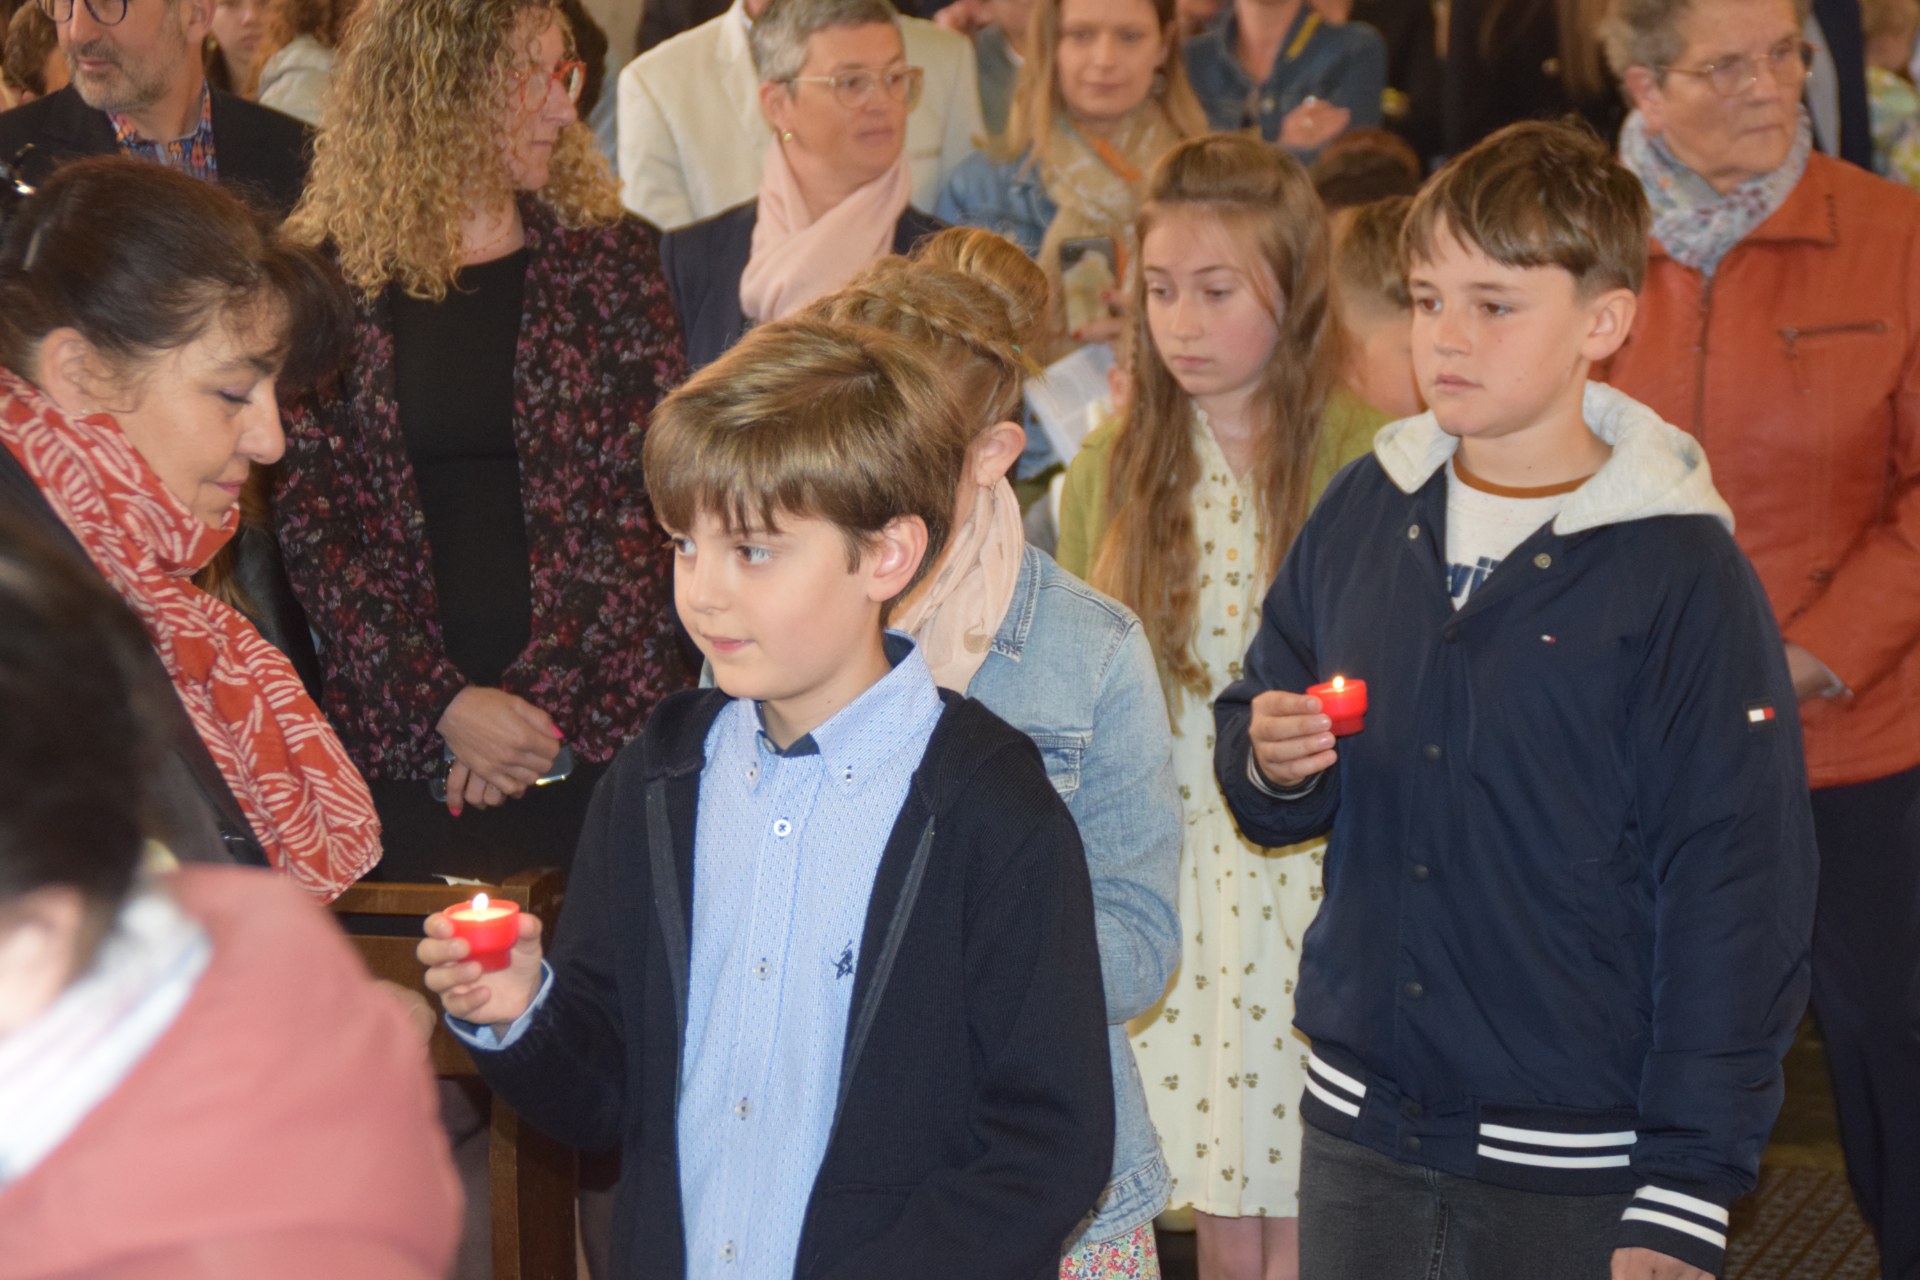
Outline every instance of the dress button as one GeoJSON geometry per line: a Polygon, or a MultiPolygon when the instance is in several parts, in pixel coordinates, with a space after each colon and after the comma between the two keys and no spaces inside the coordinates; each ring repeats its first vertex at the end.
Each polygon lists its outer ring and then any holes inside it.
{"type": "Polygon", "coordinates": [[[1421,1141],[1417,1136],[1409,1135],[1402,1139],[1402,1146],[1404,1150],[1410,1153],[1417,1153],[1421,1147],[1421,1141]]]}
{"type": "Polygon", "coordinates": [[[1442,754],[1441,746],[1431,743],[1426,745],[1422,748],[1422,752],[1426,759],[1431,761],[1440,759],[1442,754]]]}
{"type": "Polygon", "coordinates": [[[1417,881],[1426,881],[1430,875],[1430,871],[1429,867],[1423,864],[1415,864],[1411,869],[1412,878],[1417,881]]]}
{"type": "Polygon", "coordinates": [[[787,819],[783,818],[775,821],[772,829],[775,836],[783,839],[790,835],[794,825],[787,819]]]}
{"type": "Polygon", "coordinates": [[[1538,568],[1544,570],[1550,568],[1552,564],[1552,557],[1546,553],[1539,553],[1533,559],[1533,564],[1538,568]]]}
{"type": "Polygon", "coordinates": [[[1409,526],[1407,533],[1409,540],[1417,540],[1420,532],[1417,524],[1409,526]]]}
{"type": "Polygon", "coordinates": [[[1403,1106],[1403,1114],[1409,1119],[1418,1120],[1424,1117],[1424,1108],[1419,1102],[1409,1100],[1403,1106]]]}
{"type": "Polygon", "coordinates": [[[1417,981],[1410,981],[1403,985],[1403,993],[1409,1000],[1418,1000],[1424,996],[1424,987],[1417,981]]]}

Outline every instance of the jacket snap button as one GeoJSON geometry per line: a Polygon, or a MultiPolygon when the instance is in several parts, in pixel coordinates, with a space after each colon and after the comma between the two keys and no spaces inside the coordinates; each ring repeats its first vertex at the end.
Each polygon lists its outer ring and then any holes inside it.
{"type": "Polygon", "coordinates": [[[1403,986],[1403,993],[1409,1000],[1418,1000],[1424,996],[1424,987],[1417,981],[1410,981],[1403,986]]]}
{"type": "Polygon", "coordinates": [[[1427,744],[1422,750],[1424,756],[1429,760],[1436,760],[1440,759],[1442,752],[1440,746],[1436,744],[1427,744]]]}
{"type": "Polygon", "coordinates": [[[1409,526],[1407,533],[1409,540],[1416,540],[1419,536],[1419,526],[1416,524],[1409,526]]]}
{"type": "Polygon", "coordinates": [[[1417,1153],[1420,1149],[1421,1144],[1420,1140],[1417,1136],[1409,1135],[1402,1139],[1402,1145],[1404,1150],[1410,1153],[1417,1153]]]}
{"type": "Polygon", "coordinates": [[[1424,881],[1428,879],[1430,874],[1430,868],[1423,864],[1415,864],[1411,870],[1411,874],[1414,880],[1419,881],[1424,881]]]}
{"type": "Polygon", "coordinates": [[[1407,1101],[1403,1107],[1403,1113],[1408,1119],[1418,1120],[1424,1117],[1424,1107],[1416,1101],[1407,1101]]]}
{"type": "Polygon", "coordinates": [[[1552,563],[1552,557],[1546,553],[1539,553],[1533,559],[1534,565],[1538,568],[1544,570],[1550,567],[1552,563]]]}

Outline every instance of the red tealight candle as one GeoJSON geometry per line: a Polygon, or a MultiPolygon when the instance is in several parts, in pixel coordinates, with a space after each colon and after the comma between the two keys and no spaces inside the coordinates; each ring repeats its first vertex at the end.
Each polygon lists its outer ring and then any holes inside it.
{"type": "Polygon", "coordinates": [[[1330,681],[1309,687],[1305,694],[1319,699],[1324,713],[1331,718],[1331,731],[1336,737],[1351,735],[1364,729],[1364,718],[1367,707],[1367,687],[1363,680],[1347,681],[1343,676],[1337,675],[1330,681]]]}
{"type": "Polygon", "coordinates": [[[469,942],[470,958],[479,962],[483,971],[499,971],[509,966],[511,949],[518,939],[520,907],[511,901],[495,902],[482,892],[469,902],[450,907],[445,913],[457,936],[469,942]]]}

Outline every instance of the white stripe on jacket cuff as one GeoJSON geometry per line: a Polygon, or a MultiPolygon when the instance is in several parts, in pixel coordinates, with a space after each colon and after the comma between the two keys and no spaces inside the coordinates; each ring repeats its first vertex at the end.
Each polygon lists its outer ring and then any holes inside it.
{"type": "Polygon", "coordinates": [[[1250,747],[1247,757],[1247,774],[1252,785],[1264,795],[1284,801],[1297,801],[1311,794],[1318,786],[1322,775],[1318,773],[1312,775],[1295,788],[1278,788],[1268,781],[1256,764],[1254,755],[1250,747]]]}

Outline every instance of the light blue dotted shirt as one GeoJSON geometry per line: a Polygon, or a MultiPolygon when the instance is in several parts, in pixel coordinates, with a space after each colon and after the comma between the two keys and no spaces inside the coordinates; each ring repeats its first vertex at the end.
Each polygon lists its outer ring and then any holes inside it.
{"type": "Polygon", "coordinates": [[[829,1140],[852,995],[871,890],[887,841],[942,710],[937,688],[918,649],[903,634],[887,634],[891,671],[825,724],[781,753],[763,733],[755,703],[737,699],[722,710],[707,736],[697,818],[687,1029],[678,1112],[679,1162],[690,1280],[787,1280],[793,1273],[806,1208],[829,1140]]]}

